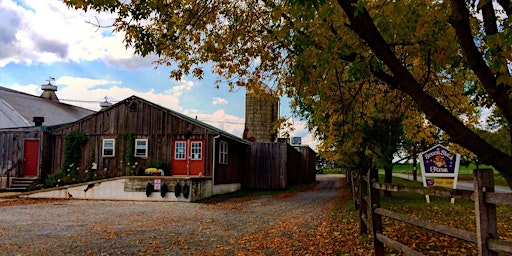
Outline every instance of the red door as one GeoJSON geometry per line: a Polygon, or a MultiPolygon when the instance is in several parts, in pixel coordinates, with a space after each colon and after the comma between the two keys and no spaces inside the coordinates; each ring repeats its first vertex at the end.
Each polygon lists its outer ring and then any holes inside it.
{"type": "Polygon", "coordinates": [[[37,176],[38,174],[39,156],[39,140],[25,140],[24,145],[24,163],[23,168],[24,172],[24,176],[37,176]]]}
{"type": "Polygon", "coordinates": [[[189,175],[196,176],[201,174],[204,175],[204,141],[200,140],[179,140],[173,142],[173,157],[171,163],[171,169],[172,175],[189,175]]]}

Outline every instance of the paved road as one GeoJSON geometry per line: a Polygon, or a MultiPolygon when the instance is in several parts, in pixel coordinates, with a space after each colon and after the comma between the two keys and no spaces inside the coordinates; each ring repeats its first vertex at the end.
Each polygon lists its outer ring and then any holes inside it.
{"type": "Polygon", "coordinates": [[[0,255],[190,255],[304,255],[314,250],[323,255],[329,255],[329,252],[320,253],[327,246],[320,243],[327,239],[319,239],[318,245],[307,244],[312,238],[323,234],[317,229],[327,222],[329,209],[335,197],[339,194],[341,183],[341,176],[329,175],[317,175],[318,184],[299,191],[277,192],[268,194],[254,193],[199,203],[165,202],[100,201],[86,200],[51,200],[44,203],[29,204],[8,202],[0,202],[0,255]],[[268,239],[273,234],[274,240],[268,239]]]}
{"type": "MultiPolygon", "coordinates": [[[[465,190],[473,190],[473,183],[468,181],[458,181],[457,184],[456,188],[458,189],[465,190]]],[[[510,192],[511,192],[511,189],[507,187],[499,186],[495,186],[495,192],[505,193],[510,192]]],[[[399,177],[405,179],[413,180],[413,176],[409,174],[393,173],[394,178],[395,177],[399,177]]],[[[422,182],[422,180],[421,176],[418,176],[419,183],[420,182],[422,182]]]]}

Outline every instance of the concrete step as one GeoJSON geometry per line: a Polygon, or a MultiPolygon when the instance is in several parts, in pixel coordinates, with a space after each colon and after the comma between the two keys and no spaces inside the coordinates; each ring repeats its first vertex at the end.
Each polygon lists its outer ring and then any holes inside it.
{"type": "Polygon", "coordinates": [[[12,182],[10,187],[6,189],[8,190],[6,191],[17,192],[27,191],[27,189],[38,181],[38,179],[36,178],[26,178],[22,177],[20,178],[12,178],[12,182]]]}

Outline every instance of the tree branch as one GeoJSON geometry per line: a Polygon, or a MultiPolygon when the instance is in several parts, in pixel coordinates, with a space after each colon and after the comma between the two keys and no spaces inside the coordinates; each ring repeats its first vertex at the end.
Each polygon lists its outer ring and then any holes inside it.
{"type": "MultiPolygon", "coordinates": [[[[464,0],[451,0],[452,12],[450,21],[456,32],[458,42],[471,68],[481,82],[483,87],[487,90],[490,96],[496,103],[508,123],[512,123],[512,103],[509,99],[508,94],[508,86],[503,84],[497,85],[497,81],[495,76],[483,58],[481,53],[475,44],[473,36],[471,31],[469,19],[469,11],[464,0]]],[[[492,32],[492,25],[487,24],[485,28],[492,32]]],[[[492,22],[492,18],[488,18],[487,23],[492,22]]]]}

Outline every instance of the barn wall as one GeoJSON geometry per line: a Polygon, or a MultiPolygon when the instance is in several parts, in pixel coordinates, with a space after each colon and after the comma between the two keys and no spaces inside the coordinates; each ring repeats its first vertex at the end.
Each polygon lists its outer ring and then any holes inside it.
{"type": "Polygon", "coordinates": [[[231,140],[222,137],[216,140],[215,145],[216,148],[215,157],[216,166],[215,164],[214,184],[216,185],[221,184],[240,183],[242,179],[243,174],[246,164],[246,157],[248,153],[249,146],[245,144],[237,143],[235,141],[231,140]],[[219,164],[219,145],[220,141],[224,141],[228,142],[228,164],[219,164]]]}
{"type": "MultiPolygon", "coordinates": [[[[90,163],[94,161],[98,164],[96,173],[106,169],[111,176],[130,175],[132,171],[137,175],[141,175],[150,160],[164,161],[171,167],[173,147],[174,140],[198,139],[204,141],[204,171],[203,176],[212,176],[212,171],[214,138],[218,132],[196,124],[159,106],[134,97],[133,100],[117,104],[108,109],[74,123],[64,129],[55,132],[55,149],[52,171],[61,170],[64,157],[64,145],[66,134],[72,131],[79,131],[85,133],[89,139],[82,149],[81,160],[79,164],[81,172],[91,169],[90,163]],[[132,133],[135,139],[148,139],[148,158],[133,158],[131,162],[137,162],[134,169],[134,163],[127,164],[125,157],[127,151],[122,142],[123,134],[132,133]],[[116,139],[115,150],[115,157],[107,158],[101,157],[102,139],[116,139]]],[[[243,165],[245,159],[237,145],[242,143],[226,138],[230,145],[231,164],[223,171],[216,170],[216,174],[219,174],[218,183],[240,182],[241,176],[238,172],[242,169],[239,165],[243,165]]],[[[170,170],[165,170],[168,175],[170,170]]]]}
{"type": "MultiPolygon", "coordinates": [[[[41,143],[43,137],[43,133],[40,127],[36,127],[32,128],[28,128],[12,129],[0,130],[0,176],[7,176],[7,172],[14,164],[20,166],[10,175],[16,177],[24,175],[22,170],[24,155],[24,141],[27,139],[39,139],[41,143]]],[[[41,152],[39,154],[40,161],[39,168],[41,168],[41,157],[42,159],[41,152]]]]}

